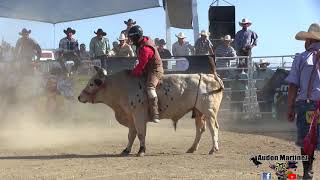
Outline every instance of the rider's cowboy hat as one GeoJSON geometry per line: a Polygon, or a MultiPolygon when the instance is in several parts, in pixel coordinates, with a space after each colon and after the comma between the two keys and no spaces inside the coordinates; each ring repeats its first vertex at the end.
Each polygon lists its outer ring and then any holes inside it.
{"type": "Polygon", "coordinates": [[[242,21],[239,22],[239,25],[242,26],[245,24],[248,24],[249,26],[253,23],[252,22],[245,18],[243,18],[242,21]]]}
{"type": "Polygon", "coordinates": [[[27,35],[31,33],[31,30],[27,30],[26,28],[23,28],[21,32],[19,32],[19,35],[22,35],[27,34],[27,35]]]}
{"type": "Polygon", "coordinates": [[[102,36],[106,36],[108,34],[105,32],[100,28],[95,32],[94,33],[98,35],[101,34],[102,36]]]}
{"type": "Polygon", "coordinates": [[[318,23],[314,23],[312,24],[311,24],[307,32],[303,31],[298,32],[295,37],[295,39],[300,40],[312,39],[316,40],[320,40],[320,25],[318,23]]]}
{"type": "Polygon", "coordinates": [[[230,42],[234,41],[234,39],[232,39],[230,35],[226,35],[223,37],[221,37],[221,40],[225,41],[229,41],[230,42]]]}
{"type": "Polygon", "coordinates": [[[207,36],[207,38],[210,34],[210,32],[205,31],[207,30],[202,30],[199,34],[203,36],[207,36]]]}
{"type": "Polygon", "coordinates": [[[125,34],[121,33],[118,39],[120,41],[126,40],[125,34]]]}
{"type": "Polygon", "coordinates": [[[70,32],[73,34],[77,33],[75,32],[77,31],[69,27],[65,30],[63,30],[65,34],[68,34],[70,32]]]}
{"type": "Polygon", "coordinates": [[[130,18],[126,21],[123,22],[127,25],[130,24],[128,23],[135,25],[136,23],[136,21],[134,21],[130,18]]]}
{"type": "Polygon", "coordinates": [[[259,65],[264,64],[268,65],[267,66],[271,64],[266,60],[264,59],[260,59],[259,64],[259,65]]]}
{"type": "Polygon", "coordinates": [[[183,32],[181,32],[177,35],[175,35],[177,38],[182,39],[186,38],[186,37],[183,32]]]}

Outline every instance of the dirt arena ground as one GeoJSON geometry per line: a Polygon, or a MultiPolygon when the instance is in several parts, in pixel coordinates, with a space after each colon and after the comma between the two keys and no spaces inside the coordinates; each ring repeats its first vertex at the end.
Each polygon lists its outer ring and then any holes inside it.
{"type": "MultiPolygon", "coordinates": [[[[26,180],[31,179],[82,179],[86,180],[105,179],[121,180],[126,179],[151,179],[155,180],[162,179],[186,180],[191,179],[215,179],[219,180],[234,179],[260,179],[261,172],[273,172],[268,167],[269,163],[264,161],[262,165],[258,168],[248,159],[255,155],[262,154],[280,155],[278,154],[299,155],[299,150],[292,141],[295,137],[294,124],[272,120],[266,121],[232,121],[220,117],[219,121],[221,126],[220,137],[220,151],[212,155],[208,155],[211,145],[211,139],[208,129],[204,134],[198,151],[193,154],[184,153],[191,145],[194,139],[195,132],[193,120],[189,118],[190,114],[179,122],[177,131],[175,132],[170,121],[166,119],[159,124],[149,124],[147,136],[147,152],[145,157],[135,157],[134,153],[138,152],[138,140],[136,139],[131,157],[119,157],[118,153],[122,151],[127,142],[127,129],[117,124],[110,109],[102,105],[78,105],[80,110],[85,110],[92,113],[78,117],[73,117],[73,120],[67,120],[57,119],[49,121],[29,114],[14,113],[1,128],[0,137],[0,179],[26,180]]],[[[301,174],[302,163],[299,161],[297,173],[301,174]]],[[[319,172],[317,170],[315,179],[320,179],[319,172]]],[[[320,167],[320,162],[316,161],[315,167],[320,167]]]]}

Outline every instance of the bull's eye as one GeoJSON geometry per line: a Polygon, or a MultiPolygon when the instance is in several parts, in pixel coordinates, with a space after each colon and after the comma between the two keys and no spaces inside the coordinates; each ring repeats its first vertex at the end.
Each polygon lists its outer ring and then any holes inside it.
{"type": "Polygon", "coordinates": [[[101,86],[102,84],[102,80],[98,79],[95,79],[94,82],[97,86],[101,86]]]}

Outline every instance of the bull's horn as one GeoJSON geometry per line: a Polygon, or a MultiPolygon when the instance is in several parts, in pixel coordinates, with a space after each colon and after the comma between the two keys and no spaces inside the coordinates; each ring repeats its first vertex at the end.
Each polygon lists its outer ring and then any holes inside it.
{"type": "Polygon", "coordinates": [[[107,76],[107,71],[105,69],[98,66],[94,66],[94,68],[97,72],[98,74],[102,75],[107,76]]]}

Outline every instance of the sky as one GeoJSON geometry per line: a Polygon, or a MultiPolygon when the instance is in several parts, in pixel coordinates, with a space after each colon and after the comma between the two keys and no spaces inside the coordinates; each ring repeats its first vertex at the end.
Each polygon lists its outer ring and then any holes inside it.
{"type": "MultiPolygon", "coordinates": [[[[243,18],[248,18],[252,23],[251,29],[258,34],[258,45],[253,51],[253,56],[289,55],[304,51],[304,42],[295,40],[294,37],[297,32],[302,31],[307,31],[310,24],[314,22],[320,22],[320,0],[229,0],[228,2],[232,4],[236,7],[236,31],[240,30],[238,23],[243,18]]],[[[0,18],[0,36],[14,46],[19,37],[18,33],[25,27],[32,30],[31,37],[37,41],[43,49],[48,49],[57,48],[59,40],[65,36],[62,30],[71,27],[77,30],[75,36],[80,43],[84,43],[88,46],[91,38],[96,35],[93,32],[100,28],[107,32],[110,43],[116,41],[121,31],[127,27],[122,21],[132,18],[143,28],[144,34],[153,38],[157,37],[165,39],[165,15],[163,7],[155,8],[120,14],[97,18],[58,24],[54,26],[51,24],[21,20],[17,20],[0,18]]],[[[198,0],[199,29],[208,29],[208,13],[209,7],[214,0],[198,0]]],[[[175,35],[183,31],[186,35],[188,40],[193,45],[193,31],[184,29],[171,28],[171,41],[175,43],[176,39],[175,35]]],[[[221,0],[220,0],[220,5],[228,5],[221,0]]]]}

